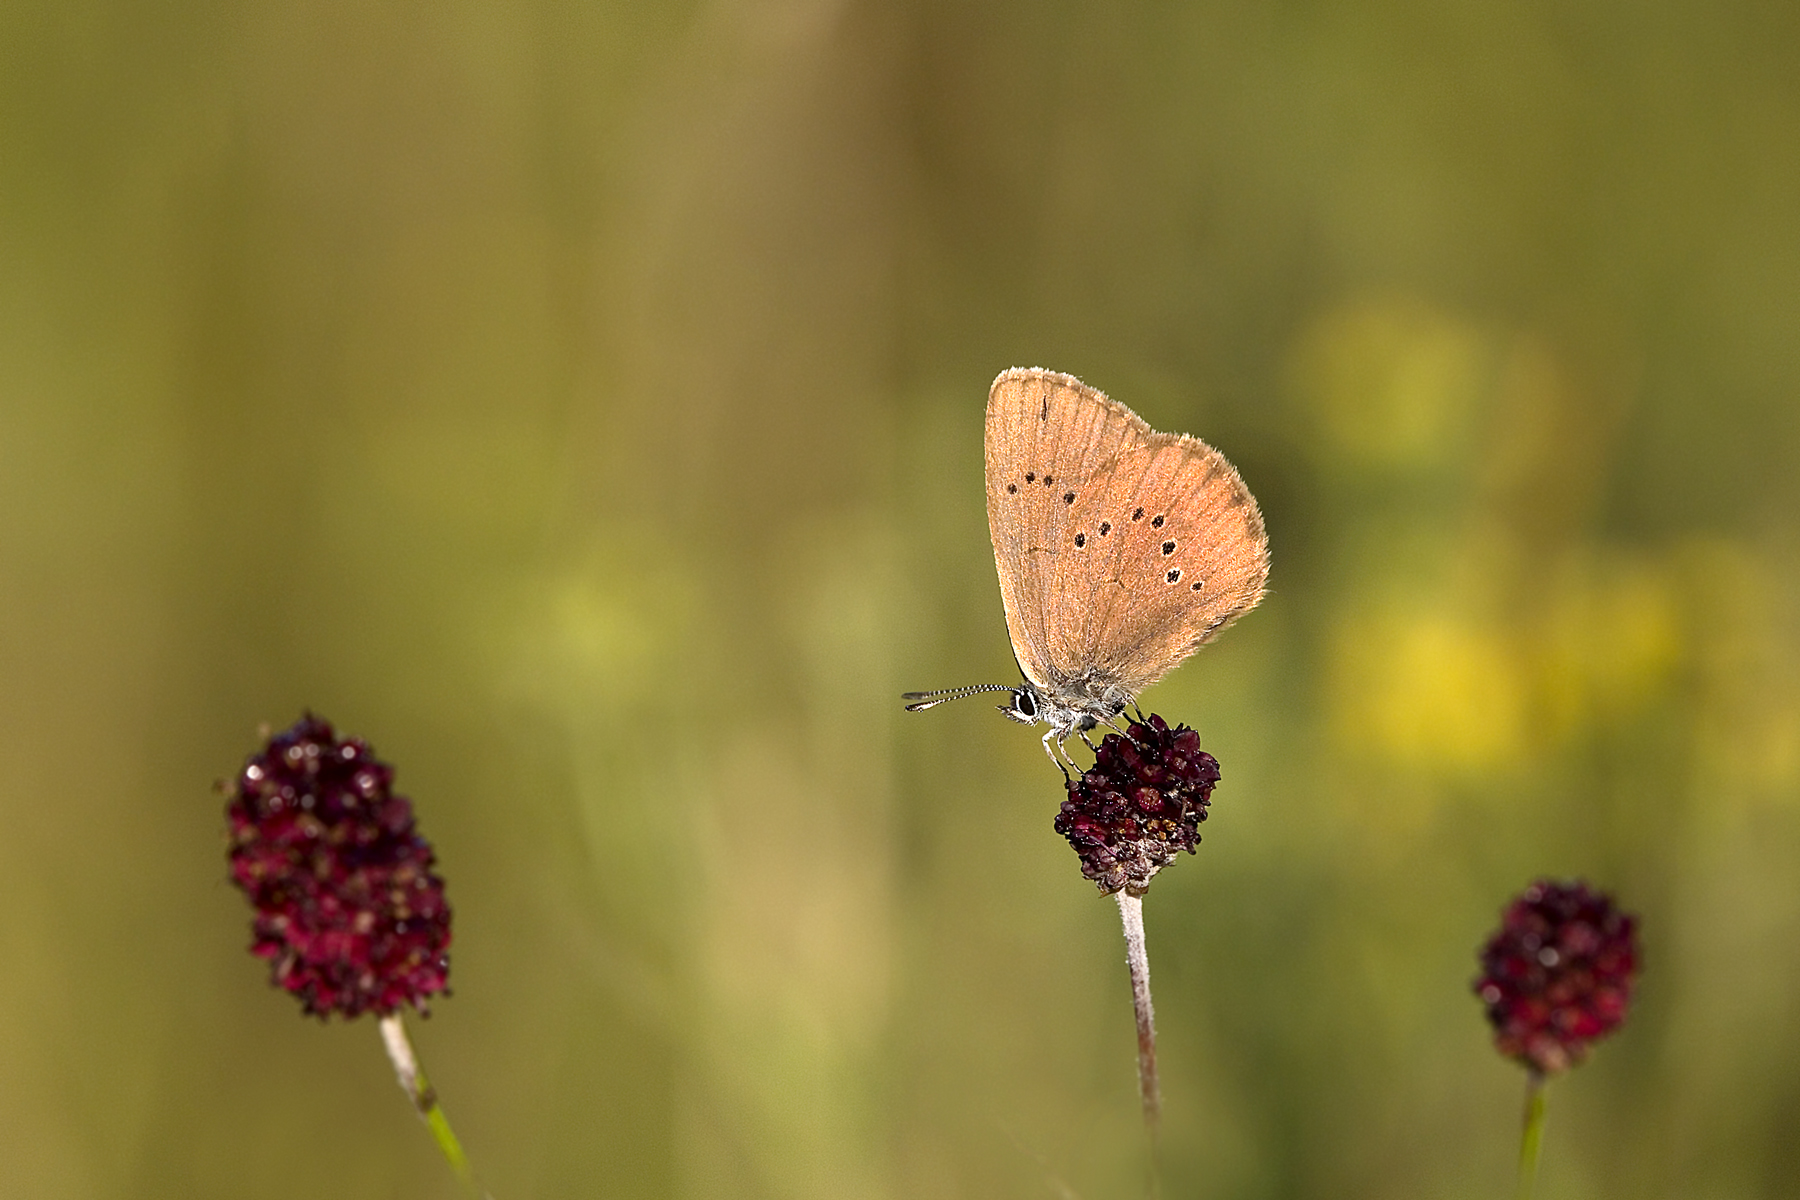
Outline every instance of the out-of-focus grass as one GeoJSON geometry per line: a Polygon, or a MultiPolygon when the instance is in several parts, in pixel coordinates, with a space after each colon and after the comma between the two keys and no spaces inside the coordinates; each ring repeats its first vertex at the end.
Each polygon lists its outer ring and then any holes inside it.
{"type": "Polygon", "coordinates": [[[1049,827],[1061,793],[1035,739],[976,704],[905,718],[900,690],[1012,678],[982,512],[981,401],[998,369],[1034,363],[1082,374],[1162,427],[1200,433],[1236,461],[1266,510],[1276,565],[1266,604],[1144,699],[1201,729],[1225,771],[1200,854],[1159,878],[1147,907],[1167,1096],[1168,1196],[1491,1197],[1508,1188],[1522,1079],[1492,1054],[1467,981],[1501,901],[1535,874],[1583,874],[1643,915],[1647,968],[1632,1024],[1552,1096],[1544,1196],[1795,1196],[1789,1117],[1800,1094],[1800,557],[1796,553],[1800,124],[1793,14],[1749,5],[1454,10],[1408,2],[1325,13],[1236,4],[1072,8],[772,3],[480,6],[15,4],[0,13],[0,812],[0,1192],[38,1197],[443,1196],[454,1188],[386,1072],[373,1027],[306,1024],[244,952],[248,914],[223,879],[219,780],[271,723],[313,706],[396,762],[457,906],[452,997],[416,1033],[435,1083],[496,1196],[1136,1197],[1142,1181],[1130,1009],[1115,920],[1049,827]]]}

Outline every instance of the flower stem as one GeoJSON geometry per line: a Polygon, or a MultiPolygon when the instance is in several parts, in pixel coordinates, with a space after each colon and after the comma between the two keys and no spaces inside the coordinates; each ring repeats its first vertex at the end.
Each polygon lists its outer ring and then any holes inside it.
{"type": "Polygon", "coordinates": [[[1545,1076],[1533,1069],[1528,1076],[1519,1167],[1517,1200],[1531,1200],[1536,1174],[1545,1116],[1545,1076]]]}
{"type": "Polygon", "coordinates": [[[475,1179],[465,1154],[437,1100],[436,1093],[424,1073],[404,1027],[400,1012],[396,1012],[380,1018],[379,1027],[387,1053],[394,1067],[399,1084],[430,1131],[440,1151],[470,1196],[480,1199],[483,1194],[475,1179]]]}
{"type": "Polygon", "coordinates": [[[1142,898],[1121,890],[1115,894],[1120,912],[1127,946],[1127,959],[1130,972],[1136,1020],[1140,1093],[1145,1123],[1154,1145],[1160,1118],[1160,1101],[1156,1060],[1154,1019],[1142,909],[1142,898]]]}

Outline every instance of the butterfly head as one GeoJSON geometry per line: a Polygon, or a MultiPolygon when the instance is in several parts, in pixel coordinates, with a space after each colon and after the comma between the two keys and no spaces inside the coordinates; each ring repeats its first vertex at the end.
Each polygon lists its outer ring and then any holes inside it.
{"type": "Polygon", "coordinates": [[[1010,703],[996,706],[998,710],[1009,719],[1027,726],[1032,725],[1043,719],[1043,706],[1035,689],[1028,686],[1010,689],[1010,703]]]}
{"type": "Polygon", "coordinates": [[[1044,723],[1049,727],[1043,739],[1046,752],[1067,776],[1066,757],[1059,759],[1056,752],[1070,736],[1082,735],[1121,711],[1130,696],[1117,700],[1109,694],[1103,702],[1083,697],[1066,699],[1060,694],[1047,694],[1031,683],[1019,685],[987,684],[928,692],[910,692],[903,695],[907,711],[922,711],[950,701],[985,692],[1003,691],[1009,693],[1009,702],[995,707],[1009,720],[1028,726],[1044,723]]]}

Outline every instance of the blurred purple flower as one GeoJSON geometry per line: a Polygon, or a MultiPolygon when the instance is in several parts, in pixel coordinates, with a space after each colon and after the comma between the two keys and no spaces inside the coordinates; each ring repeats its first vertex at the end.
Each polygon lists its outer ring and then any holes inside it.
{"type": "Polygon", "coordinates": [[[1505,910],[1501,927],[1480,952],[1482,973],[1473,985],[1495,1030],[1496,1049],[1541,1075],[1555,1074],[1583,1061],[1592,1042],[1609,1034],[1625,1020],[1638,963],[1634,918],[1618,909],[1609,896],[1589,889],[1585,883],[1541,880],[1530,885],[1505,910]]]}
{"type": "Polygon", "coordinates": [[[1200,749],[1197,732],[1182,724],[1171,730],[1161,716],[1153,714],[1129,724],[1126,736],[1110,732],[1099,745],[1094,765],[1067,786],[1068,794],[1053,827],[1066,837],[1080,858],[1083,876],[1095,881],[1103,893],[1144,894],[1152,877],[1183,851],[1193,853],[1199,841],[1198,825],[1206,819],[1210,795],[1220,776],[1217,760],[1200,749]]]}
{"type": "Polygon", "coordinates": [[[430,844],[415,831],[410,802],[391,792],[393,770],[358,739],[337,739],[330,724],[309,714],[250,757],[232,785],[229,807],[231,875],[254,909],[252,954],[271,960],[271,981],[298,997],[307,1013],[324,1018],[334,1011],[349,1019],[369,1010],[385,1017],[407,1003],[424,1012],[429,996],[446,990],[451,916],[430,844]]]}

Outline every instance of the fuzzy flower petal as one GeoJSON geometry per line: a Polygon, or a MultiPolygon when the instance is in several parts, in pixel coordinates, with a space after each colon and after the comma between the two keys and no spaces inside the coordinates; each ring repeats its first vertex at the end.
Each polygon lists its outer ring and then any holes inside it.
{"type": "Polygon", "coordinates": [[[1142,896],[1153,876],[1183,851],[1193,853],[1200,839],[1197,826],[1206,819],[1210,794],[1220,777],[1218,761],[1200,749],[1197,732],[1182,724],[1170,730],[1163,718],[1154,714],[1129,724],[1126,736],[1110,732],[1100,744],[1094,765],[1067,786],[1068,795],[1053,825],[1080,857],[1083,876],[1095,881],[1104,895],[1124,890],[1142,896]]]}
{"type": "Polygon", "coordinates": [[[1496,1048],[1543,1076],[1560,1072],[1585,1060],[1591,1043],[1613,1032],[1626,1017],[1638,964],[1634,917],[1618,909],[1609,896],[1589,889],[1585,883],[1541,880],[1528,887],[1505,910],[1501,927],[1480,952],[1482,972],[1473,985],[1495,1030],[1496,1048]]]}
{"type": "Polygon", "coordinates": [[[249,758],[232,785],[228,809],[231,875],[254,909],[252,954],[271,960],[271,981],[298,997],[307,1013],[324,1018],[335,1011],[348,1019],[369,1010],[386,1016],[407,1003],[423,1011],[430,995],[446,991],[451,916],[430,844],[415,831],[410,802],[390,790],[394,771],[358,739],[337,739],[330,724],[309,714],[249,758]]]}

